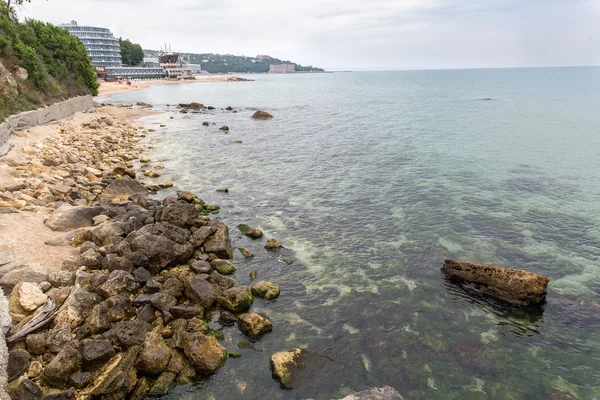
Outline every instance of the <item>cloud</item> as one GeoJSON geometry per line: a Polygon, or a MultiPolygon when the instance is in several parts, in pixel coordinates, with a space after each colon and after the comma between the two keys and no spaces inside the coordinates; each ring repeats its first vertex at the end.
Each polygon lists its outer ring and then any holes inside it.
{"type": "Polygon", "coordinates": [[[66,22],[74,19],[83,24],[109,27],[116,36],[127,37],[147,48],[159,48],[165,41],[181,51],[242,54],[246,55],[267,54],[302,63],[328,67],[391,68],[417,67],[422,68],[600,64],[600,25],[596,22],[600,7],[600,0],[488,0],[484,2],[469,0],[315,0],[293,1],[269,0],[182,0],[166,3],[162,0],[52,0],[33,2],[20,11],[20,15],[57,23],[66,22]]]}

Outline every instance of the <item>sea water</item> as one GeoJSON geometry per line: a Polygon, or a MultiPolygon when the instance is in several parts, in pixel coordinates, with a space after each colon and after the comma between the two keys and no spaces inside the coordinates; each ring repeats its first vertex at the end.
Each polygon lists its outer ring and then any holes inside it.
{"type": "Polygon", "coordinates": [[[189,190],[222,207],[219,216],[229,225],[235,246],[250,248],[256,256],[245,260],[236,250],[237,282],[249,285],[248,272],[256,269],[258,278],[273,281],[281,287],[281,296],[275,301],[256,300],[252,309],[270,316],[274,331],[253,344],[246,343],[235,326],[222,329],[226,349],[242,353],[240,359],[230,359],[216,375],[194,385],[177,387],[171,398],[244,399],[334,399],[368,387],[391,385],[408,399],[600,399],[600,95],[600,68],[570,68],[375,72],[245,76],[253,82],[201,83],[164,86],[106,97],[103,101],[114,103],[148,102],[168,112],[139,121],[151,130],[145,140],[154,165],[163,163],[162,178],[175,181],[175,190],[189,190]],[[521,268],[550,277],[546,305],[534,310],[509,309],[444,280],[440,270],[445,258],[521,268]],[[295,347],[311,348],[322,356],[322,365],[301,388],[284,392],[270,375],[269,360],[271,353],[295,347]],[[278,253],[266,252],[263,242],[244,238],[234,226],[241,223],[257,226],[286,247],[278,253]],[[173,105],[196,101],[216,108],[203,114],[181,113],[173,105]],[[275,115],[265,122],[250,119],[257,108],[275,115]],[[230,189],[227,194],[214,191],[222,186],[230,189]]]}

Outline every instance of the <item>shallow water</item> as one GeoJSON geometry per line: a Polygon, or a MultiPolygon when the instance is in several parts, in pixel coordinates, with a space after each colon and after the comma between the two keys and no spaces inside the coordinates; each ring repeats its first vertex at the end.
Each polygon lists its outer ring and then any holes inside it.
{"type": "MultiPolygon", "coordinates": [[[[163,177],[176,181],[176,189],[190,190],[223,207],[220,216],[230,226],[235,245],[252,249],[257,256],[247,262],[236,253],[237,280],[248,284],[248,272],[256,268],[259,278],[279,283],[283,293],[275,302],[257,300],[253,308],[269,315],[275,330],[228,363],[217,375],[192,387],[178,387],[170,398],[261,399],[332,399],[373,386],[392,385],[408,399],[544,399],[561,394],[581,399],[600,399],[600,99],[600,68],[551,68],[543,69],[379,72],[250,76],[255,82],[189,84],[158,87],[104,98],[111,103],[150,102],[170,112],[145,119],[153,162],[165,165],[163,177]],[[542,309],[519,311],[471,295],[468,290],[446,282],[439,270],[445,257],[521,268],[550,276],[548,302],[542,309]],[[300,389],[284,392],[271,377],[268,362],[272,352],[303,345],[329,358],[318,375],[300,389]],[[245,238],[234,227],[241,222],[260,226],[269,237],[277,237],[286,248],[281,254],[265,252],[261,243],[245,238]],[[182,114],[168,105],[195,101],[218,108],[206,114],[182,114]],[[258,107],[275,115],[271,121],[254,121],[249,117],[258,107]],[[229,187],[229,194],[215,193],[217,187],[229,187]],[[280,257],[291,257],[296,261],[288,266],[280,257]],[[230,127],[228,134],[217,129],[222,124],[230,127]],[[232,105],[237,113],[220,109],[232,105]],[[203,120],[216,124],[204,128],[203,120]]],[[[235,327],[224,329],[226,347],[233,352],[242,338],[235,327]]]]}

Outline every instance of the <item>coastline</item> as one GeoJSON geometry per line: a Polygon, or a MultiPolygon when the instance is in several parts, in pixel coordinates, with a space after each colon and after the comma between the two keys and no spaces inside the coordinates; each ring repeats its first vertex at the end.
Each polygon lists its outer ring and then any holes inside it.
{"type": "Polygon", "coordinates": [[[132,82],[131,86],[124,83],[120,84],[117,82],[102,82],[98,90],[98,96],[103,96],[118,93],[142,90],[151,87],[178,84],[200,83],[217,82],[230,82],[245,81],[240,78],[231,75],[223,76],[218,76],[211,75],[207,76],[197,76],[195,80],[166,80],[140,81],[132,82]]]}

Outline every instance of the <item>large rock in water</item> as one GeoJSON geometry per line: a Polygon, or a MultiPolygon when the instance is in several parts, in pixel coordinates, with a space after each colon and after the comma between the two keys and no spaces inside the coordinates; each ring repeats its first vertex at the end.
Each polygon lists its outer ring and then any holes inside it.
{"type": "Polygon", "coordinates": [[[206,375],[214,374],[224,363],[227,357],[227,351],[217,340],[213,335],[205,335],[201,333],[194,333],[186,335],[183,348],[185,354],[198,371],[206,375]]]}
{"type": "Polygon", "coordinates": [[[263,335],[267,333],[272,331],[272,325],[270,321],[265,317],[253,312],[250,312],[239,315],[237,319],[238,325],[241,331],[246,335],[252,339],[259,339],[263,335]]]}
{"type": "Polygon", "coordinates": [[[392,387],[387,386],[380,388],[376,388],[370,389],[355,393],[351,395],[345,397],[341,400],[404,400],[402,396],[392,387]]]}
{"type": "Polygon", "coordinates": [[[105,207],[87,207],[83,206],[75,207],[67,205],[63,205],[54,211],[50,217],[45,222],[46,226],[47,226],[54,231],[61,231],[65,232],[84,227],[91,227],[93,223],[92,219],[104,211],[105,211],[105,207]]]}
{"type": "Polygon", "coordinates": [[[138,194],[146,194],[148,193],[145,187],[141,183],[136,180],[132,179],[128,176],[124,176],[123,178],[117,179],[107,186],[101,195],[102,200],[103,199],[111,200],[115,201],[128,200],[130,196],[138,194]]]}
{"type": "Polygon", "coordinates": [[[253,303],[254,299],[250,287],[246,286],[238,286],[224,291],[218,298],[218,302],[224,307],[229,310],[235,313],[239,313],[245,311],[249,309],[253,303]]]}
{"type": "Polygon", "coordinates": [[[527,305],[536,304],[544,300],[549,280],[548,277],[526,271],[495,266],[456,261],[457,260],[446,259],[442,269],[443,273],[451,279],[458,279],[483,285],[485,286],[484,293],[488,294],[499,299],[518,305],[527,305]]]}
{"type": "Polygon", "coordinates": [[[294,389],[300,387],[305,382],[311,379],[317,373],[319,373],[324,363],[323,358],[313,351],[295,348],[290,350],[274,353],[270,359],[270,364],[273,376],[281,385],[284,389],[294,389]]]}
{"type": "Polygon", "coordinates": [[[217,229],[215,233],[205,241],[203,245],[205,252],[210,253],[214,253],[218,258],[225,259],[231,259],[233,256],[233,249],[227,226],[217,218],[211,221],[211,226],[217,229]]]}
{"type": "Polygon", "coordinates": [[[270,114],[264,111],[258,110],[252,116],[253,119],[257,119],[264,120],[273,118],[274,117],[270,114]]]}

